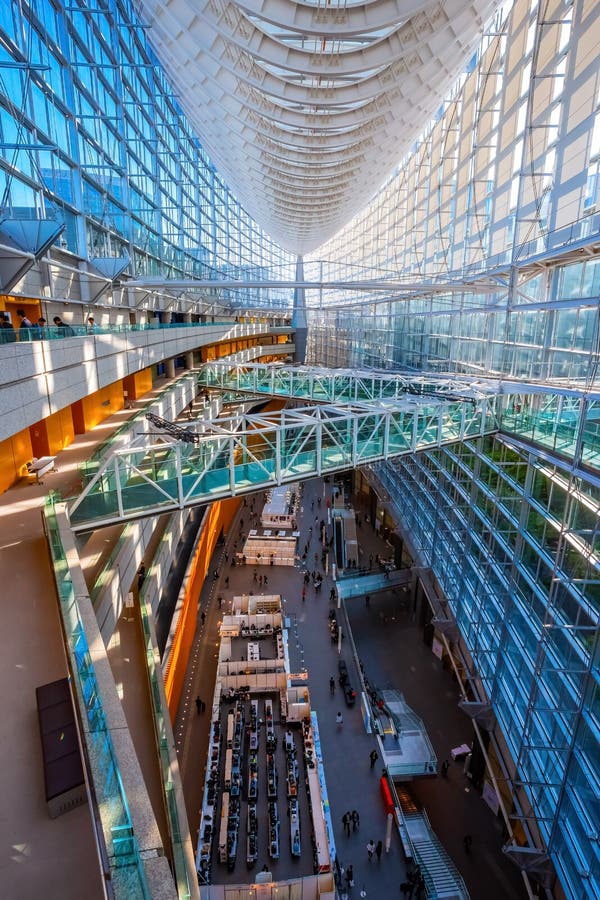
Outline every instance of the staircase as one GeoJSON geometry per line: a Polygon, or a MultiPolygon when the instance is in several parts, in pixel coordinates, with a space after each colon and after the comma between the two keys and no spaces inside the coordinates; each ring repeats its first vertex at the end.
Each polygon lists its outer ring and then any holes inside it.
{"type": "Polygon", "coordinates": [[[404,817],[407,834],[412,845],[414,862],[419,865],[426,882],[428,898],[445,898],[445,900],[468,900],[469,895],[463,880],[455,866],[432,829],[428,817],[424,810],[404,813],[404,817]]]}
{"type": "Polygon", "coordinates": [[[469,894],[462,878],[434,832],[425,811],[419,808],[406,788],[395,781],[394,785],[400,812],[400,832],[406,853],[420,868],[426,883],[428,900],[432,898],[444,898],[444,900],[469,900],[469,894]]]}

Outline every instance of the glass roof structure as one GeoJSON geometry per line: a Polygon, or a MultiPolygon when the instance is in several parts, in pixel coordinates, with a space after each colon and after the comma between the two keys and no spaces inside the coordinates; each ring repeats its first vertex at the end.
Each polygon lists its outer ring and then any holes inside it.
{"type": "Polygon", "coordinates": [[[149,38],[173,85],[181,92],[181,104],[216,166],[249,213],[282,247],[301,255],[323,244],[364,207],[417,137],[423,122],[430,118],[465,65],[498,3],[491,0],[441,2],[385,0],[347,4],[311,4],[277,0],[211,0],[192,4],[184,0],[139,0],[138,8],[149,29],[149,38]],[[329,152],[335,153],[335,167],[329,165],[329,152]]]}

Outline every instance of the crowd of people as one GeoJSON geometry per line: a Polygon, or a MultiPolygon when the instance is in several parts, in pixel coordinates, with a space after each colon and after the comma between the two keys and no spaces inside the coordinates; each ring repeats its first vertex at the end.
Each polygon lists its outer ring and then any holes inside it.
{"type": "MultiPolygon", "coordinates": [[[[18,322],[15,326],[8,312],[0,312],[0,343],[26,342],[38,340],[75,336],[77,332],[73,326],[64,322],[59,315],[53,316],[53,326],[48,326],[47,320],[42,316],[38,317],[36,321],[32,322],[23,309],[17,309],[16,314],[18,322]]],[[[95,321],[93,316],[89,316],[84,327],[86,334],[95,333],[96,329],[95,321]]]]}

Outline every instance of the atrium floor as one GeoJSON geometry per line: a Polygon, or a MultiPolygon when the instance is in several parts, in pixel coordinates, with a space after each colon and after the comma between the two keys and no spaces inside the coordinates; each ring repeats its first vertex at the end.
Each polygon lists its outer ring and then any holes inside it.
{"type": "MultiPolygon", "coordinates": [[[[268,576],[268,586],[263,589],[253,581],[254,566],[230,566],[234,539],[241,550],[241,538],[258,522],[250,520],[250,499],[242,508],[224,545],[219,545],[209,571],[219,570],[219,579],[207,578],[199,606],[206,616],[204,626],[200,620],[175,731],[193,844],[197,840],[212,697],[214,690],[219,617],[229,611],[232,596],[249,592],[281,593],[290,627],[288,636],[291,668],[297,673],[306,668],[312,708],[317,712],[337,854],[341,866],[354,865],[356,897],[364,885],[369,898],[399,897],[399,884],[405,880],[406,865],[398,835],[394,832],[389,853],[369,863],[365,846],[369,839],[385,841],[386,818],[379,791],[380,760],[373,771],[369,765],[369,753],[378,746],[374,736],[365,734],[359,704],[347,709],[338,686],[335,696],[330,696],[329,677],[337,674],[338,653],[328,629],[329,593],[334,581],[326,574],[320,595],[310,586],[305,603],[301,600],[304,568],[256,566],[257,573],[268,576]],[[360,829],[345,837],[341,819],[345,811],[354,809],[360,813],[360,829]],[[207,712],[198,716],[193,701],[198,694],[207,703],[207,712]],[[344,714],[343,727],[334,724],[337,710],[344,714]]],[[[402,589],[372,595],[369,609],[359,597],[346,602],[358,656],[372,685],[401,690],[416,713],[424,719],[440,762],[451,754],[449,749],[471,739],[471,724],[458,707],[458,691],[448,672],[422,641],[422,631],[410,622],[402,589]]],[[[501,825],[462,772],[462,765],[452,763],[446,780],[438,776],[414,780],[409,787],[426,808],[435,831],[467,883],[472,900],[518,900],[527,896],[519,872],[501,852],[501,825]],[[466,856],[462,838],[469,832],[474,837],[471,855],[466,856]]],[[[316,535],[320,518],[327,518],[323,480],[305,482],[299,526],[301,547],[308,539],[310,526],[316,535]]],[[[363,564],[367,566],[370,553],[390,556],[390,549],[364,521],[358,535],[363,564]]],[[[217,863],[213,868],[213,882],[248,883],[251,879],[241,853],[233,874],[217,863]]],[[[343,640],[342,655],[348,664],[351,682],[358,687],[358,673],[349,638],[343,640]]],[[[321,546],[313,535],[308,559],[321,546]]],[[[262,493],[255,495],[255,516],[262,505],[262,493]]],[[[258,870],[269,860],[258,859],[258,870]]]]}

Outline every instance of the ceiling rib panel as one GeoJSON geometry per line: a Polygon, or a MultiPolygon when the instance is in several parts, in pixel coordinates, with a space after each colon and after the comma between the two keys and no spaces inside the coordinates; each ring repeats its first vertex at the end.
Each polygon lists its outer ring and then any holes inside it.
{"type": "Polygon", "coordinates": [[[423,129],[467,61],[500,0],[381,0],[322,5],[288,0],[136,0],[156,52],[181,97],[180,102],[217,168],[248,211],[283,247],[302,255],[320,246],[366,204],[423,129]]]}

